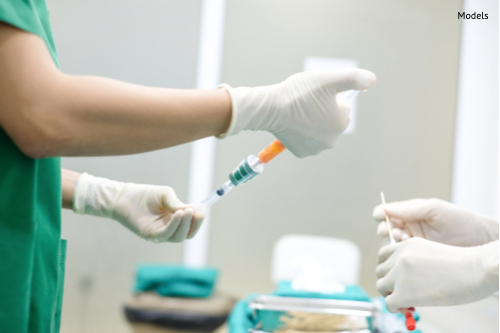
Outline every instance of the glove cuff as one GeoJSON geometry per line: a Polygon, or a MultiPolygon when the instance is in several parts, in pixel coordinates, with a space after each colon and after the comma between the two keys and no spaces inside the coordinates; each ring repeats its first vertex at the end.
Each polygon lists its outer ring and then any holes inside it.
{"type": "Polygon", "coordinates": [[[86,213],[86,204],[88,193],[89,188],[92,181],[95,177],[87,173],[83,173],[79,178],[74,190],[73,199],[73,211],[78,214],[83,215],[86,213]]]}
{"type": "Polygon", "coordinates": [[[232,116],[230,126],[226,132],[216,137],[222,139],[230,136],[235,135],[244,130],[261,131],[267,131],[274,134],[275,130],[273,127],[276,117],[276,104],[279,98],[275,97],[281,94],[275,90],[279,85],[251,87],[241,87],[233,88],[226,84],[221,84],[218,89],[226,89],[231,96],[232,108],[232,116]]]}
{"type": "Polygon", "coordinates": [[[236,101],[235,91],[232,87],[227,84],[222,84],[218,86],[218,89],[224,89],[229,93],[231,101],[232,109],[231,121],[228,130],[224,133],[217,135],[216,138],[220,139],[224,139],[229,136],[238,134],[240,132],[238,131],[234,131],[235,126],[236,124],[238,113],[238,109],[236,101]]]}
{"type": "Polygon", "coordinates": [[[112,216],[115,204],[120,194],[126,185],[125,183],[110,180],[105,178],[95,177],[84,172],[80,177],[75,188],[73,200],[73,211],[78,214],[84,215],[85,214],[108,218],[112,218],[112,216]]]}

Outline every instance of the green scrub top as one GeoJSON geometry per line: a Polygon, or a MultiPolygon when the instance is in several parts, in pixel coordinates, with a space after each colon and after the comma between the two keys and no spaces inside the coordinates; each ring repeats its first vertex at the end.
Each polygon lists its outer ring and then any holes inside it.
{"type": "MultiPolygon", "coordinates": [[[[65,241],[60,241],[61,209],[61,171],[60,158],[32,159],[22,153],[0,126],[0,333],[52,333],[59,332],[64,271],[65,241]]],[[[49,22],[48,12],[44,0],[0,0],[0,21],[37,35],[44,40],[56,64],[57,59],[49,22]]],[[[15,112],[15,110],[2,110],[2,112],[15,112]]]]}

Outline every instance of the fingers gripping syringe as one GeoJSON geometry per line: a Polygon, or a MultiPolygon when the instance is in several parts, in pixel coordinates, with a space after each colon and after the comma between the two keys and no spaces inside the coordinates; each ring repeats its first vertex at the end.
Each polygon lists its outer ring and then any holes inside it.
{"type": "Polygon", "coordinates": [[[286,149],[284,145],[279,140],[275,140],[258,154],[258,157],[251,155],[241,162],[237,168],[229,175],[229,179],[200,203],[206,207],[209,207],[219,200],[224,195],[236,186],[243,184],[247,182],[263,172],[264,168],[264,165],[286,149]]]}

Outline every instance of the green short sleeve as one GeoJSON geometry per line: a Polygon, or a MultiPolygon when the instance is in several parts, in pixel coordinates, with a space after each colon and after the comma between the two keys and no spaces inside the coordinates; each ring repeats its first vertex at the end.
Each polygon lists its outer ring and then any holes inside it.
{"type": "Polygon", "coordinates": [[[56,64],[58,65],[58,63],[55,46],[50,25],[49,14],[46,5],[45,0],[0,0],[0,20],[18,28],[37,35],[42,38],[45,42],[56,64]]]}
{"type": "MultiPolygon", "coordinates": [[[[61,171],[60,158],[31,159],[19,149],[4,130],[0,126],[0,332],[45,333],[58,333],[59,329],[64,271],[63,267],[65,243],[60,241],[61,227],[61,171]]],[[[43,39],[56,64],[57,59],[45,0],[0,0],[0,21],[34,34],[43,39]]]]}

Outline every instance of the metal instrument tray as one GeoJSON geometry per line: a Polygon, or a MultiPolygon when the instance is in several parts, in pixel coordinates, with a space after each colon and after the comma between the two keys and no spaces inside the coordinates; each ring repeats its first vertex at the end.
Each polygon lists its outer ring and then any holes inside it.
{"type": "Polygon", "coordinates": [[[294,297],[271,296],[266,295],[264,296],[258,296],[249,303],[249,308],[257,310],[281,311],[286,312],[291,311],[317,313],[345,315],[371,317],[376,310],[375,306],[370,302],[326,299],[306,298],[294,297]]]}

